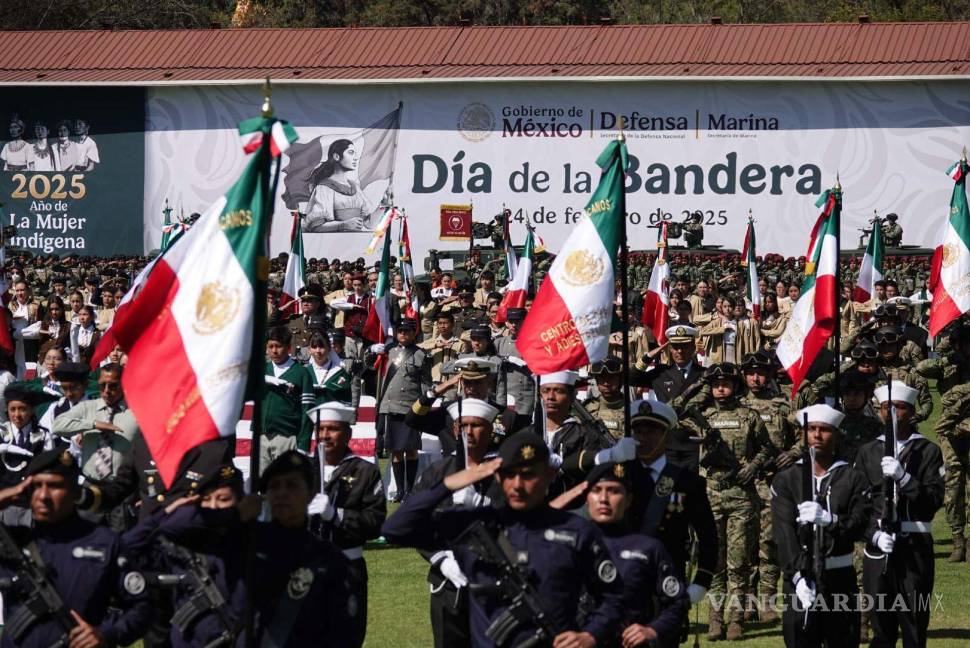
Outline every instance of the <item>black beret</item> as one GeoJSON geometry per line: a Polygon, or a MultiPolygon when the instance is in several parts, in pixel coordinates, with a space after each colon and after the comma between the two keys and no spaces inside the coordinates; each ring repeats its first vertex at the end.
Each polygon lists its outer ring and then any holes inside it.
{"type": "Polygon", "coordinates": [[[39,384],[23,381],[18,381],[10,384],[4,389],[4,400],[8,403],[12,401],[17,401],[22,402],[34,407],[47,402],[53,402],[59,399],[59,396],[46,392],[39,384]]]}
{"type": "Polygon", "coordinates": [[[53,374],[57,380],[84,382],[88,380],[89,374],[88,366],[82,363],[69,362],[65,362],[54,369],[53,374]]]}
{"type": "Polygon", "coordinates": [[[490,327],[486,326],[479,326],[473,328],[470,332],[470,339],[489,340],[492,338],[491,331],[490,327]]]}
{"type": "Polygon", "coordinates": [[[79,469],[73,457],[67,450],[61,449],[52,449],[35,456],[28,465],[26,472],[27,476],[31,476],[43,473],[48,473],[59,474],[67,477],[72,484],[76,483],[77,477],[79,473],[79,469]]]}
{"type": "Polygon", "coordinates": [[[243,491],[243,477],[241,472],[233,464],[227,464],[219,467],[211,473],[203,478],[199,483],[198,491],[202,493],[227,486],[231,487],[235,492],[240,493],[243,491]]]}
{"type": "Polygon", "coordinates": [[[524,320],[527,313],[526,309],[522,308],[508,308],[506,315],[506,320],[514,322],[520,322],[524,320]]]}
{"type": "Polygon", "coordinates": [[[260,490],[265,492],[271,479],[280,475],[296,472],[307,482],[308,489],[312,490],[313,486],[313,469],[310,459],[301,453],[295,450],[289,450],[281,455],[271,463],[265,470],[260,478],[260,490]]]}
{"type": "Polygon", "coordinates": [[[527,431],[520,431],[504,441],[499,449],[499,455],[502,459],[501,470],[506,470],[522,466],[548,462],[549,456],[549,450],[544,441],[534,433],[527,431]]]}
{"type": "Polygon", "coordinates": [[[595,466],[588,474],[585,480],[590,488],[600,481],[614,481],[622,483],[630,491],[633,485],[632,478],[632,472],[630,468],[630,463],[619,463],[607,462],[595,466]]]}

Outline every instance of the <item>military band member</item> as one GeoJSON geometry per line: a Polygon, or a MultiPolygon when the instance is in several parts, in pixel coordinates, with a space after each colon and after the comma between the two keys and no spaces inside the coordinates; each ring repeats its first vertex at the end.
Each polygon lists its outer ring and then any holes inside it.
{"type": "Polygon", "coordinates": [[[601,422],[614,439],[618,440],[624,436],[624,424],[626,400],[624,399],[621,382],[622,363],[617,358],[608,358],[604,361],[595,363],[591,366],[590,375],[594,377],[598,394],[582,402],[581,406],[592,416],[601,422]]]}
{"type": "Polygon", "coordinates": [[[783,590],[789,603],[783,613],[783,634],[787,647],[859,646],[860,612],[856,604],[858,589],[853,563],[853,543],[863,537],[869,516],[869,485],[865,476],[840,458],[842,413],[827,405],[817,404],[801,410],[796,416],[806,423],[807,443],[814,450],[777,475],[771,485],[772,526],[783,576],[783,590]],[[811,573],[812,562],[803,550],[809,546],[825,555],[820,561],[824,574],[811,573]],[[813,492],[805,492],[802,477],[807,456],[814,456],[812,468],[813,492]],[[813,545],[805,537],[821,530],[821,540],[813,545]],[[838,596],[844,596],[846,605],[841,609],[835,605],[838,596]],[[817,604],[822,610],[811,610],[817,604]]]}
{"type": "MultiPolygon", "coordinates": [[[[26,469],[27,478],[14,488],[3,491],[0,503],[3,507],[27,495],[34,526],[6,526],[13,539],[37,562],[66,607],[60,614],[69,614],[75,627],[67,631],[42,609],[31,608],[37,601],[29,601],[34,592],[15,584],[3,591],[3,611],[7,626],[0,642],[3,647],[40,648],[61,645],[76,648],[129,645],[143,634],[149,612],[144,579],[140,574],[124,571],[119,535],[105,527],[82,520],[77,513],[76,504],[79,472],[72,456],[65,449],[53,449],[38,454],[26,469]],[[21,636],[14,636],[15,623],[26,614],[40,617],[26,626],[21,636]]],[[[17,566],[6,557],[0,561],[0,577],[9,584],[17,574],[17,566]]]]}
{"type": "MultiPolygon", "coordinates": [[[[448,419],[453,423],[449,432],[454,440],[452,445],[458,449],[432,465],[418,477],[414,490],[415,494],[431,489],[447,476],[467,467],[475,467],[496,457],[491,449],[494,443],[493,425],[499,412],[492,404],[477,398],[464,398],[461,403],[453,402],[447,408],[448,419]]],[[[453,551],[444,545],[434,550],[422,550],[421,554],[430,564],[428,579],[430,590],[430,613],[435,648],[470,645],[468,583],[457,562],[453,551]]],[[[451,498],[443,500],[437,507],[438,511],[456,506],[474,507],[487,506],[502,501],[502,491],[497,481],[484,480],[454,493],[451,498]]]]}
{"type": "Polygon", "coordinates": [[[363,645],[366,632],[368,575],[363,553],[363,543],[377,538],[386,515],[386,499],[379,469],[374,464],[355,455],[349,447],[352,432],[351,421],[356,412],[352,407],[340,402],[329,402],[317,406],[308,413],[316,428],[317,450],[314,460],[315,495],[309,505],[310,527],[314,533],[342,551],[348,562],[348,576],[351,590],[356,597],[359,609],[352,622],[351,639],[347,646],[358,648],[363,645]]]}
{"type": "Polygon", "coordinates": [[[525,308],[508,308],[506,315],[506,335],[494,338],[496,352],[505,362],[504,366],[507,394],[513,401],[514,411],[503,412],[503,423],[508,434],[515,433],[532,423],[536,400],[536,379],[522,358],[516,346],[516,341],[527,312],[525,308]]]}
{"type": "MultiPolygon", "coordinates": [[[[598,528],[586,519],[546,505],[548,491],[556,477],[556,471],[549,463],[550,451],[542,438],[523,430],[510,438],[500,447],[500,457],[450,475],[430,489],[412,497],[388,519],[383,528],[384,537],[394,543],[432,551],[450,541],[457,565],[469,583],[479,586],[481,592],[470,595],[470,630],[472,647],[493,646],[485,634],[489,625],[505,612],[511,601],[488,595],[498,574],[456,538],[471,525],[479,521],[495,526],[519,557],[520,568],[527,569],[550,625],[556,633],[553,645],[589,648],[603,644],[615,633],[624,614],[621,581],[598,528]],[[472,508],[455,507],[437,511],[439,504],[465,488],[496,476],[503,493],[504,505],[472,508]],[[578,603],[583,589],[590,592],[597,604],[581,624],[577,622],[578,603]]],[[[512,636],[509,645],[519,645],[537,631],[528,618],[512,636]]]]}
{"type": "Polygon", "coordinates": [[[891,403],[888,386],[879,387],[874,393],[881,406],[880,415],[885,424],[896,426],[896,457],[884,456],[884,436],[860,448],[855,466],[865,474],[873,494],[873,504],[866,534],[867,544],[864,571],[864,592],[874,597],[883,596],[887,606],[869,612],[873,633],[871,645],[879,648],[895,645],[900,637],[904,648],[926,647],[932,592],[935,574],[932,520],[944,502],[943,461],[939,447],[918,433],[915,422],[918,391],[895,379],[891,386],[891,403]],[[885,510],[885,490],[890,483],[895,493],[894,511],[885,510]],[[895,528],[885,528],[882,521],[895,516],[895,528]],[[893,607],[891,602],[901,597],[906,608],[893,607]]]}
{"type": "Polygon", "coordinates": [[[385,447],[391,454],[391,462],[394,481],[397,489],[395,498],[398,502],[404,498],[416,479],[418,466],[417,455],[421,445],[420,432],[407,424],[405,419],[414,402],[431,388],[430,368],[426,351],[416,345],[417,322],[412,319],[401,319],[395,329],[395,342],[380,351],[386,352],[387,370],[379,391],[377,409],[385,438],[385,447]]]}

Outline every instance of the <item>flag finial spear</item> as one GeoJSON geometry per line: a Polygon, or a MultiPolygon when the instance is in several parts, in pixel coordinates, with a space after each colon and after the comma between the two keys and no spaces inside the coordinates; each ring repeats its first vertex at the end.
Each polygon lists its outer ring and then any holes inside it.
{"type": "Polygon", "coordinates": [[[753,210],[750,208],[749,207],[748,216],[749,222],[753,222],[753,210]]]}
{"type": "Polygon", "coordinates": [[[624,131],[626,120],[625,116],[620,116],[619,123],[619,130],[617,138],[621,143],[625,141],[625,136],[624,131]]]}
{"type": "Polygon", "coordinates": [[[273,116],[273,108],[271,102],[272,89],[269,77],[267,77],[262,88],[264,100],[262,106],[262,117],[269,118],[273,116]]]}
{"type": "Polygon", "coordinates": [[[964,144],[962,151],[962,161],[965,165],[966,164],[968,160],[967,153],[967,148],[964,144]]]}
{"type": "Polygon", "coordinates": [[[842,189],[842,187],[840,181],[840,176],[838,172],[837,173],[836,182],[834,187],[837,191],[842,189]]]}

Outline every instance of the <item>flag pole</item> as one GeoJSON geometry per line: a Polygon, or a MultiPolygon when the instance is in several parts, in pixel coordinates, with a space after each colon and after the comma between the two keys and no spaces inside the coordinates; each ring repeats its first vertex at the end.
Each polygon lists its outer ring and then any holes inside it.
{"type": "MultiPolygon", "coordinates": [[[[620,211],[622,222],[620,228],[620,259],[621,321],[621,334],[622,346],[621,350],[623,395],[625,403],[624,408],[624,436],[628,437],[632,435],[629,406],[631,400],[630,385],[629,330],[628,277],[628,260],[627,219],[625,195],[625,169],[624,171],[624,182],[620,189],[620,199],[622,203],[620,211]]],[[[625,136],[623,132],[625,125],[625,118],[621,117],[618,139],[622,147],[625,142],[625,136]]]]}
{"type": "Polygon", "coordinates": [[[834,408],[840,408],[840,389],[839,391],[841,361],[840,344],[842,320],[841,305],[842,288],[841,283],[841,224],[842,188],[838,172],[834,189],[836,203],[834,207],[832,217],[836,219],[834,225],[836,244],[836,262],[834,271],[835,275],[834,306],[834,312],[836,319],[833,333],[834,337],[834,365],[835,385],[834,408]]]}

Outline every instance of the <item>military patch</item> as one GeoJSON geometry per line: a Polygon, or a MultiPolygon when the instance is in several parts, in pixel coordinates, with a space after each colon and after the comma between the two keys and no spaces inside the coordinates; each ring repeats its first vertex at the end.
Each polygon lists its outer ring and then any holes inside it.
{"type": "Polygon", "coordinates": [[[203,480],[204,474],[199,472],[189,470],[185,472],[185,478],[189,481],[198,481],[203,480]]]}
{"type": "Polygon", "coordinates": [[[614,564],[609,560],[605,560],[598,565],[597,574],[601,581],[608,584],[614,582],[617,577],[617,570],[614,564]]]}
{"type": "Polygon", "coordinates": [[[637,560],[649,563],[651,559],[647,555],[639,551],[633,550],[625,550],[620,551],[620,558],[627,560],[637,560]]]}
{"type": "Polygon", "coordinates": [[[314,574],[309,568],[301,567],[292,572],[287,587],[287,593],[290,598],[296,600],[301,599],[307,595],[312,585],[314,578],[314,574]]]}
{"type": "Polygon", "coordinates": [[[764,422],[771,422],[773,417],[769,414],[766,414],[762,413],[761,416],[760,414],[761,418],[764,422]]]}
{"type": "Polygon", "coordinates": [[[662,476],[658,481],[655,488],[655,492],[658,497],[666,497],[670,495],[673,490],[674,484],[673,478],[669,476],[662,476]]]}
{"type": "Polygon", "coordinates": [[[568,531],[558,531],[551,529],[547,529],[544,533],[545,540],[569,545],[575,548],[577,545],[577,537],[576,533],[568,531]]]}
{"type": "Polygon", "coordinates": [[[146,582],[144,576],[139,572],[128,572],[123,579],[123,586],[126,592],[134,596],[139,595],[145,591],[146,587],[146,582]]]}
{"type": "Polygon", "coordinates": [[[715,421],[710,421],[710,425],[715,428],[722,429],[729,429],[740,428],[740,420],[713,420],[715,421]]]}
{"type": "Polygon", "coordinates": [[[661,586],[663,593],[669,597],[673,598],[679,595],[681,588],[681,582],[673,575],[665,577],[661,586]]]}

